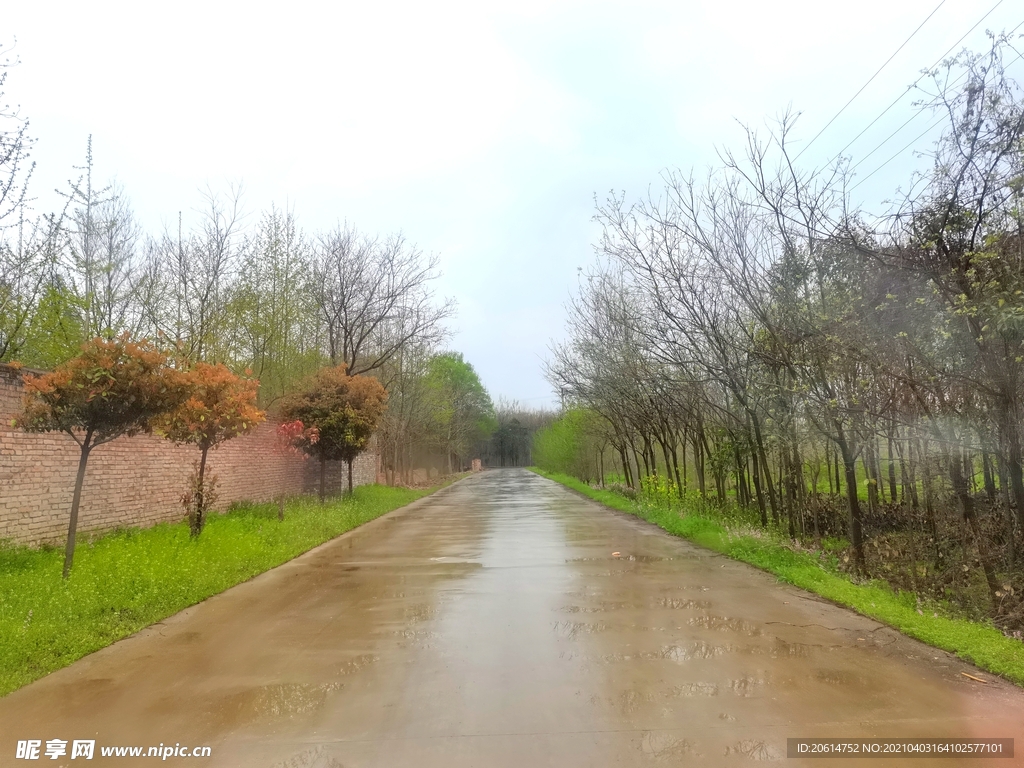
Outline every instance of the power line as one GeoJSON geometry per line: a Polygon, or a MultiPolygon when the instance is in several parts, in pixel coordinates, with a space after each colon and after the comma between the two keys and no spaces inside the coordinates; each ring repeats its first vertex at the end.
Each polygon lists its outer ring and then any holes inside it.
{"type": "Polygon", "coordinates": [[[930,126],[909,143],[876,168],[866,176],[861,179],[849,189],[851,192],[868,179],[909,148],[913,146],[922,138],[929,133],[944,121],[946,117],[942,117],[930,126]]]}
{"type": "MultiPolygon", "coordinates": [[[[934,69],[981,24],[1001,5],[1004,0],[998,0],[967,32],[943,53],[923,74],[892,102],[834,156],[826,165],[829,165],[842,156],[844,152],[875,124],[890,110],[904,98],[905,94],[914,88],[925,77],[927,73],[934,69]]],[[[1010,34],[1012,35],[1016,28],[1010,34]]]]}
{"type": "MultiPolygon", "coordinates": [[[[867,175],[858,181],[850,188],[851,192],[872,176],[891,162],[946,120],[946,116],[942,116],[914,139],[867,175]]],[[[922,113],[918,112],[913,115],[911,119],[906,122],[882,142],[850,169],[852,171],[906,126],[913,119],[922,113]]],[[[1012,66],[1024,57],[1024,54],[1018,53],[1017,57],[1007,67],[1012,66]]],[[[1011,35],[1024,24],[1022,21],[1008,34],[1011,35]]],[[[967,73],[956,79],[953,84],[959,82],[967,73]]]]}
{"type": "Polygon", "coordinates": [[[919,117],[922,112],[914,112],[904,123],[870,151],[848,170],[852,172],[858,167],[898,134],[908,125],[919,117]]]}
{"type": "Polygon", "coordinates": [[[944,5],[947,0],[940,0],[939,4],[932,11],[900,46],[850,99],[809,142],[794,159],[797,160],[827,129],[881,72],[892,60],[910,41],[940,8],[944,5]]]}
{"type": "MultiPolygon", "coordinates": [[[[861,165],[871,156],[880,149],[904,129],[908,125],[919,117],[923,111],[916,111],[900,126],[878,144],[869,152],[848,169],[851,172],[861,165]]],[[[967,72],[964,72],[954,80],[948,83],[946,87],[952,87],[956,85],[967,76],[967,72]]]]}

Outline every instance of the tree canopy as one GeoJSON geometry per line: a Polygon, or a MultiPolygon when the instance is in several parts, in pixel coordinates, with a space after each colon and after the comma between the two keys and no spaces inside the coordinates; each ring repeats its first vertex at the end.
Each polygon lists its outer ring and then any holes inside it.
{"type": "Polygon", "coordinates": [[[69,576],[73,560],[79,508],[88,458],[94,448],[117,438],[151,431],[153,419],[181,405],[188,393],[188,384],[180,372],[168,367],[167,357],[149,341],[134,342],[125,334],[112,340],[97,338],[83,346],[79,355],[60,365],[52,372],[38,376],[29,374],[24,377],[25,392],[23,414],[15,421],[19,427],[30,432],[62,431],[72,437],[80,447],[80,458],[71,510],[63,573],[65,578],[69,576]]]}
{"type": "Polygon", "coordinates": [[[469,454],[480,440],[489,436],[496,426],[493,404],[472,365],[465,361],[461,353],[450,352],[433,356],[428,364],[424,383],[429,420],[430,440],[446,456],[449,473],[470,458],[469,454]]]}
{"type": "Polygon", "coordinates": [[[250,431],[265,419],[265,414],[256,405],[259,381],[239,376],[222,364],[211,365],[200,361],[180,374],[189,396],[176,408],[156,416],[152,423],[157,432],[175,443],[196,445],[200,450],[200,458],[190,492],[184,498],[189,515],[191,535],[197,536],[201,533],[207,510],[212,505],[211,491],[207,486],[206,469],[209,450],[221,443],[250,431]]]}
{"type": "Polygon", "coordinates": [[[355,458],[365,450],[384,413],[387,401],[387,392],[380,382],[370,376],[351,376],[347,374],[345,365],[322,369],[304,381],[295,393],[283,399],[280,408],[282,416],[286,421],[298,421],[306,428],[315,428],[315,440],[309,439],[304,432],[299,435],[299,447],[321,462],[321,499],[325,494],[324,463],[330,460],[342,460],[348,463],[348,491],[352,492],[352,464],[355,458]]]}

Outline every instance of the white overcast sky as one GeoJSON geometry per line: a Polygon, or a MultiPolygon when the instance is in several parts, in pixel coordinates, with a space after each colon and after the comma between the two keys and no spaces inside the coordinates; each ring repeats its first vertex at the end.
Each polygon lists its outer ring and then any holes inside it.
{"type": "MultiPolygon", "coordinates": [[[[741,145],[739,121],[758,125],[792,105],[803,140],[812,138],[924,20],[940,0],[700,2],[349,2],[69,2],[35,0],[7,4],[0,19],[0,43],[16,41],[19,66],[8,75],[6,101],[19,105],[37,140],[33,191],[42,210],[55,205],[50,191],[75,175],[91,133],[97,174],[123,184],[143,225],[153,233],[199,204],[198,189],[243,182],[250,219],[271,203],[292,207],[308,232],[346,220],[367,232],[402,231],[425,251],[439,253],[444,273],[437,291],[459,301],[451,346],[467,355],[491,393],[538,407],[555,402],[541,371],[549,342],[562,336],[563,304],[576,283],[577,269],[593,260],[593,199],[614,190],[641,196],[665,168],[702,169],[714,160],[715,148],[741,145]]],[[[801,159],[814,164],[827,161],[996,4],[996,0],[949,0],[801,159]]],[[[1004,0],[961,45],[978,49],[986,46],[985,30],[1008,31],[1024,21],[1024,2],[1004,0]]],[[[905,181],[915,162],[909,151],[858,188],[867,201],[879,201],[905,181]]],[[[911,115],[909,96],[848,151],[857,161],[911,115]]],[[[928,126],[922,118],[860,166],[863,176],[928,126]]]]}

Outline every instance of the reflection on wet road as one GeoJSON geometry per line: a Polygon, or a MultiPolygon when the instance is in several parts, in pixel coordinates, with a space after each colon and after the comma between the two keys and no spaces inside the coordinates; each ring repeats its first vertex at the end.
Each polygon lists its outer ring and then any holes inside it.
{"type": "MultiPolygon", "coordinates": [[[[728,765],[786,759],[787,737],[1017,737],[1017,753],[1024,752],[1024,692],[998,681],[980,685],[959,673],[979,674],[948,655],[908,640],[876,623],[774,582],[774,578],[692,546],[624,515],[608,511],[522,469],[478,474],[405,510],[394,513],[0,700],[0,765],[14,764],[14,740],[27,738],[96,739],[98,744],[201,744],[213,747],[213,758],[178,762],[216,766],[348,768],[418,766],[565,766],[728,765]]],[[[806,765],[856,765],[859,761],[807,760],[806,765]]],[[[916,759],[912,765],[957,765],[961,761],[916,759]]]]}

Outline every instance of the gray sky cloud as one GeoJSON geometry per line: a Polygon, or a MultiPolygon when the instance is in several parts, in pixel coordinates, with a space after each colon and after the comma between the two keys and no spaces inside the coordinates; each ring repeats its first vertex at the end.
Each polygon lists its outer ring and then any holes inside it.
{"type": "MultiPolygon", "coordinates": [[[[4,10],[4,40],[16,36],[21,64],[8,79],[8,94],[30,120],[37,143],[36,207],[55,205],[49,191],[74,174],[91,133],[99,174],[119,177],[151,232],[198,203],[197,188],[242,181],[250,212],[273,203],[293,207],[307,231],[348,220],[367,232],[401,230],[423,249],[440,254],[445,275],[438,290],[460,302],[453,345],[475,365],[492,393],[540,404],[554,401],[540,371],[547,343],[561,335],[562,304],[594,252],[593,196],[616,190],[642,195],[665,167],[702,168],[715,160],[715,146],[738,146],[743,137],[737,121],[759,125],[790,105],[803,113],[798,124],[804,141],[816,134],[935,7],[939,0],[866,0],[855,5],[815,2],[522,2],[489,5],[469,2],[409,3],[220,3],[205,1],[159,5],[126,2],[24,3],[4,10]]],[[[812,164],[826,162],[996,3],[949,0],[803,158],[812,164]]],[[[858,189],[873,206],[906,180],[916,160],[908,152],[858,189]]],[[[1019,4],[1004,1],[963,44],[983,48],[985,29],[1009,30],[1024,20],[1019,4]]],[[[864,155],[910,115],[910,96],[848,151],[864,155]]],[[[861,166],[866,175],[928,124],[922,121],[861,166]]]]}

